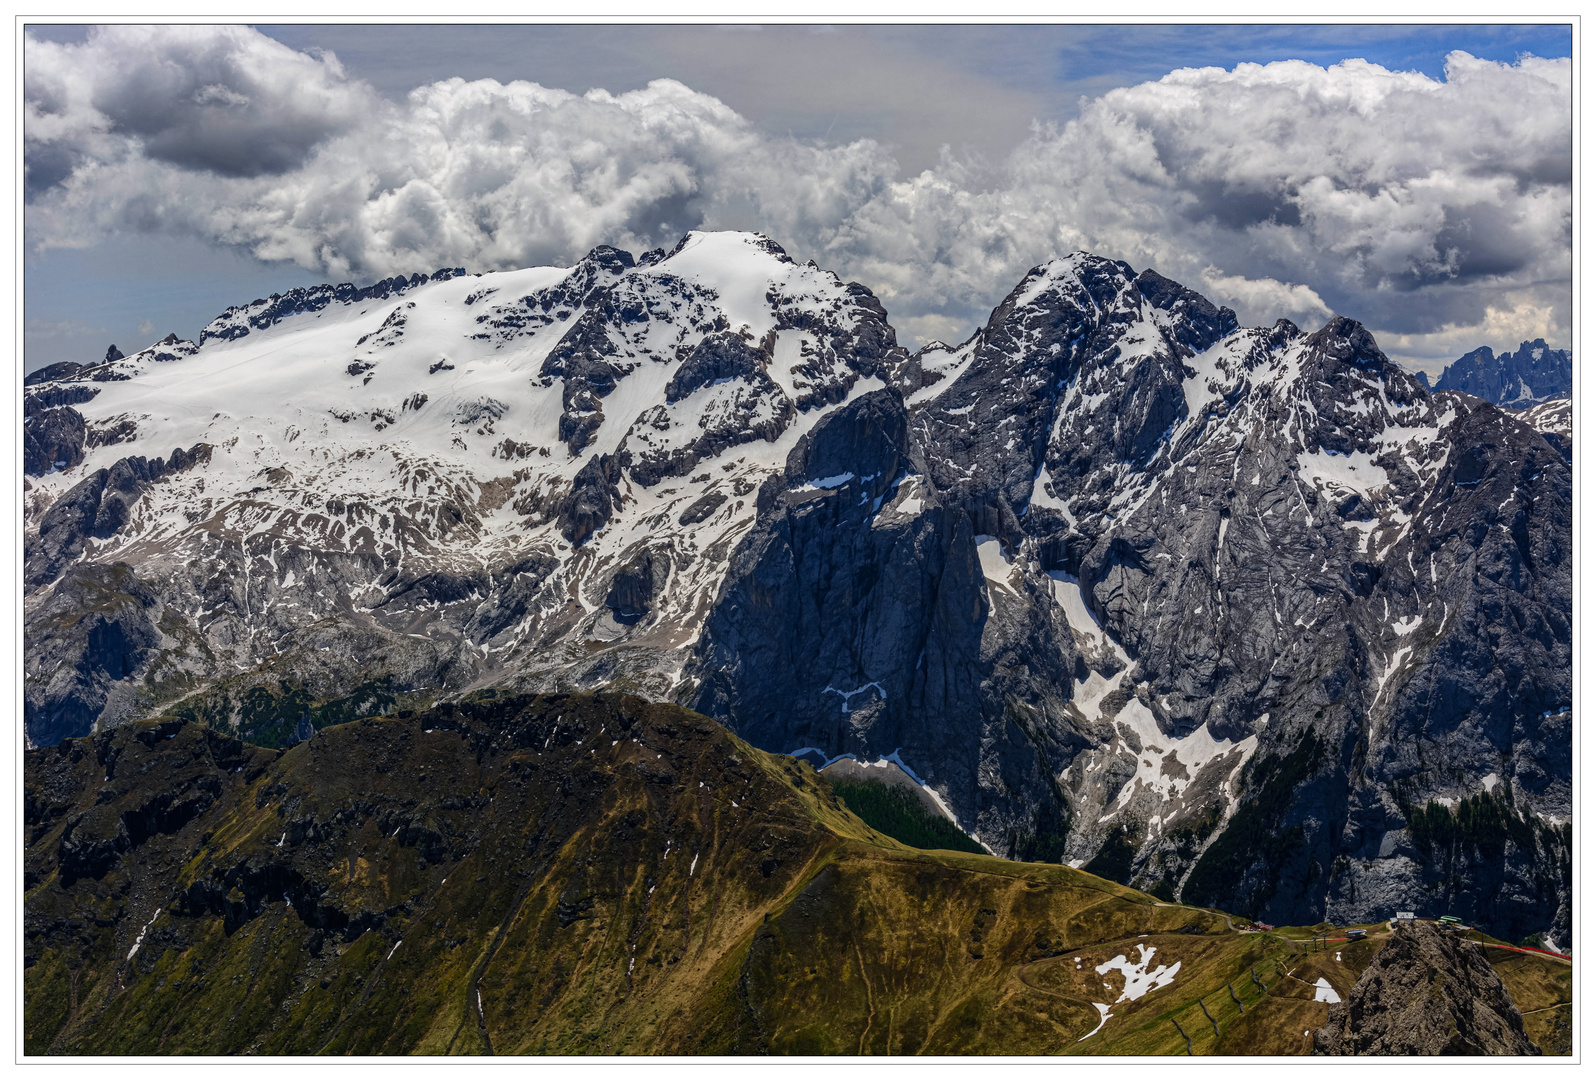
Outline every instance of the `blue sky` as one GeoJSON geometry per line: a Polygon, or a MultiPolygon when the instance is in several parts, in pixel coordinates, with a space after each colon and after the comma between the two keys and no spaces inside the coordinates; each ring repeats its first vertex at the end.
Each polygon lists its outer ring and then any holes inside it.
{"type": "MultiPolygon", "coordinates": [[[[1078,116],[1081,100],[1161,78],[1173,69],[1297,59],[1327,66],[1355,56],[1390,69],[1443,77],[1446,56],[1455,49],[1510,64],[1521,55],[1564,58],[1572,52],[1569,26],[1344,25],[928,26],[761,27],[657,26],[472,27],[466,26],[261,26],[263,33],[294,50],[332,50],[350,80],[397,104],[414,88],[448,78],[526,80],[579,93],[599,87],[618,95],[666,77],[719,99],[767,136],[793,138],[834,147],[869,138],[886,147],[901,179],[938,167],[944,144],[984,184],[979,166],[1001,160],[1031,133],[1033,122],[1060,125],[1078,116]]],[[[141,219],[102,231],[81,247],[36,247],[45,232],[30,219],[24,297],[27,369],[63,359],[94,360],[113,341],[128,352],[172,331],[189,338],[226,306],[329,276],[286,260],[266,260],[195,229],[141,219]]],[[[35,40],[83,43],[87,27],[30,27],[35,40]]],[[[385,267],[349,273],[358,282],[381,276],[385,267]]],[[[993,281],[993,304],[1012,282],[993,281]]],[[[1243,266],[1225,272],[1249,277],[1243,266]]]]}
{"type": "Polygon", "coordinates": [[[1441,79],[1447,54],[1457,48],[1482,58],[1512,63],[1522,52],[1545,57],[1571,56],[1572,35],[1570,26],[1522,26],[1414,25],[1380,26],[1333,25],[1225,26],[1144,27],[1129,35],[1100,27],[1083,31],[1080,42],[1060,49],[1060,80],[1106,88],[1157,78],[1170,68],[1184,66],[1220,66],[1230,68],[1241,62],[1262,63],[1287,59],[1302,59],[1325,66],[1356,56],[1392,70],[1413,70],[1441,79]]]}

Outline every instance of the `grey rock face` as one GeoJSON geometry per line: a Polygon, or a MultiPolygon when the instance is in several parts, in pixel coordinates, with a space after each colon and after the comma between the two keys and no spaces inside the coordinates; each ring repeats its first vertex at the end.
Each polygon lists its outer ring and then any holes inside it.
{"type": "Polygon", "coordinates": [[[1422,921],[1399,923],[1392,937],[1357,981],[1347,1001],[1331,1005],[1328,1024],[1314,1033],[1315,1055],[1488,1056],[1540,1055],[1540,1051],[1525,1034],[1522,1017],[1502,982],[1480,951],[1422,921]]]}
{"type": "Polygon", "coordinates": [[[65,565],[80,557],[89,538],[108,539],[122,529],[145,488],[170,473],[181,471],[208,457],[208,447],[201,443],[186,451],[178,447],[166,461],[135,456],[120,459],[108,469],[97,470],[76,484],[48,509],[39,521],[37,532],[27,537],[24,548],[24,581],[29,585],[42,585],[52,581],[65,565]]]}
{"type": "Polygon", "coordinates": [[[1062,618],[1038,596],[994,596],[987,587],[968,515],[940,504],[910,441],[907,416],[898,396],[886,390],[862,397],[823,421],[793,449],[784,476],[767,482],[760,494],[760,520],[738,553],[689,673],[701,681],[693,707],[724,719],[757,744],[784,751],[810,746],[871,760],[900,750],[922,780],[948,792],[964,823],[1010,849],[1031,832],[1037,808],[1058,813],[1045,757],[1013,751],[1038,743],[1056,751],[1086,745],[1065,710],[1075,651],[1062,618]],[[993,800],[982,789],[999,783],[1022,799],[993,800]]]}
{"type": "Polygon", "coordinates": [[[790,463],[785,486],[761,493],[762,513],[703,636],[697,704],[771,749],[884,754],[896,750],[940,788],[986,841],[1057,831],[1076,862],[1134,838],[1130,881],[1281,922],[1447,903],[1507,930],[1554,924],[1566,909],[1567,762],[1559,717],[1570,701],[1568,472],[1553,446],[1506,413],[1461,397],[1435,397],[1385,358],[1364,328],[1340,319],[1307,336],[1290,324],[1235,332],[1232,318],[1164,280],[1080,255],[1032,272],[970,343],[926,350],[900,368],[910,440],[894,448],[917,515],[964,518],[916,547],[886,548],[905,531],[856,479],[892,467],[832,431],[860,417],[844,409],[805,448],[845,447],[822,464],[790,463]],[[1484,843],[1415,846],[1407,822],[1469,798],[1499,823],[1484,843]],[[905,577],[904,562],[916,564],[930,584],[882,602],[921,632],[891,624],[871,592],[905,577]],[[980,686],[979,700],[932,701],[921,686],[980,686]],[[928,593],[970,613],[936,625],[928,593]]]}
{"type": "Polygon", "coordinates": [[[935,791],[995,853],[1105,867],[1137,886],[1284,924],[1453,911],[1508,937],[1568,931],[1571,881],[1572,533],[1568,412],[1511,412],[1459,392],[1433,393],[1389,361],[1357,322],[1237,328],[1233,313],[1154,273],[1081,253],[1033,269],[966,343],[903,353],[877,299],[758,238],[690,235],[670,254],[597,249],[570,270],[411,281],[345,303],[336,288],[234,310],[198,346],[175,341],[30,387],[29,433],[42,440],[50,410],[77,410],[86,429],[81,463],[30,479],[27,537],[28,732],[37,743],[166,708],[279,744],[322,722],[482,688],[569,690],[611,685],[692,704],[768,750],[891,759],[935,791]],[[294,372],[273,393],[297,403],[283,416],[256,417],[219,381],[184,407],[211,422],[188,427],[129,404],[147,383],[186,394],[217,355],[294,372]],[[90,647],[89,573],[120,563],[137,582],[90,647]],[[211,454],[193,465],[116,453],[111,437],[189,446],[200,435],[211,454]]]}
{"type": "Polygon", "coordinates": [[[96,720],[108,713],[125,716],[132,704],[132,676],[143,669],[160,642],[159,604],[124,562],[109,566],[89,564],[75,569],[57,583],[40,605],[29,614],[24,625],[28,641],[27,671],[30,677],[24,688],[26,736],[34,745],[52,745],[64,737],[89,731],[96,720]]]}
{"type": "Polygon", "coordinates": [[[83,416],[71,407],[38,408],[28,413],[23,446],[23,470],[26,475],[39,476],[54,470],[70,468],[81,463],[87,431],[83,416]]]}

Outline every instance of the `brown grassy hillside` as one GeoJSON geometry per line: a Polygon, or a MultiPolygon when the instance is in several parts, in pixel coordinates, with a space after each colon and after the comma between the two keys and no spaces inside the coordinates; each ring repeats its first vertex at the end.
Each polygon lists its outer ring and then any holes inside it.
{"type": "Polygon", "coordinates": [[[180,720],[139,723],[26,754],[25,1049],[30,1054],[183,1054],[1186,1053],[1185,1030],[1196,1053],[1303,1053],[1299,1032],[1323,1024],[1325,1007],[1284,973],[1314,959],[1285,937],[1233,933],[1221,914],[1174,906],[1066,867],[908,848],[868,828],[807,765],[754,750],[702,715],[621,695],[503,698],[330,727],[284,753],[249,746],[180,720]],[[1097,966],[1151,949],[1152,965],[1182,965],[1168,984],[1118,1004],[1125,976],[1097,966]],[[1111,1003],[1112,1018],[1093,1035],[1100,1016],[1093,1002],[1111,1003]]]}

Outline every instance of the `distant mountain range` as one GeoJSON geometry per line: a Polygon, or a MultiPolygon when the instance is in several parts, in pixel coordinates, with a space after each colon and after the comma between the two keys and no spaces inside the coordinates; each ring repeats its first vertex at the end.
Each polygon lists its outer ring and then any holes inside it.
{"type": "Polygon", "coordinates": [[[1481,346],[1448,365],[1432,386],[1424,373],[1417,377],[1431,390],[1457,390],[1508,408],[1522,409],[1551,400],[1570,396],[1572,389],[1572,359],[1570,351],[1551,349],[1542,338],[1522,343],[1516,352],[1494,354],[1490,346],[1481,346]]]}

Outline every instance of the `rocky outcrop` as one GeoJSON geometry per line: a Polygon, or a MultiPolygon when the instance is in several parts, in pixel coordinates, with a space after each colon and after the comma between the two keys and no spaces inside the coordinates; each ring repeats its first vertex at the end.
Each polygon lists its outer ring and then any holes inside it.
{"type": "Polygon", "coordinates": [[[1502,982],[1480,950],[1426,922],[1402,922],[1356,983],[1346,1001],[1330,1005],[1328,1024],[1314,1033],[1314,1054],[1336,1056],[1499,1056],[1540,1055],[1540,1051],[1525,1034],[1523,1019],[1502,982]]]}
{"type": "Polygon", "coordinates": [[[560,504],[558,519],[561,534],[575,546],[581,545],[609,520],[617,495],[615,487],[620,475],[619,461],[612,455],[593,455],[576,475],[570,490],[560,504]]]}
{"type": "Polygon", "coordinates": [[[92,400],[100,393],[100,388],[89,386],[80,382],[47,382],[37,389],[25,392],[24,403],[24,416],[30,419],[41,415],[48,409],[85,403],[92,400]]]}
{"type": "Polygon", "coordinates": [[[110,718],[121,719],[129,711],[135,680],[161,642],[158,602],[125,562],[107,566],[91,564],[72,570],[52,588],[47,598],[26,614],[24,627],[29,647],[24,685],[24,731],[33,745],[50,745],[64,738],[87,734],[109,710],[110,718]]]}
{"type": "Polygon", "coordinates": [[[75,409],[68,407],[42,408],[28,414],[23,439],[23,470],[27,475],[38,476],[56,470],[71,468],[81,463],[87,431],[83,416],[75,409]]]}
{"type": "Polygon", "coordinates": [[[706,335],[677,369],[665,389],[665,401],[675,403],[687,397],[697,390],[714,382],[737,379],[745,381],[761,377],[770,360],[768,347],[758,351],[741,338],[728,332],[706,335]]]}
{"type": "Polygon", "coordinates": [[[629,431],[619,451],[626,457],[628,474],[646,488],[674,476],[686,475],[703,461],[741,445],[759,440],[772,443],[789,427],[797,411],[793,401],[768,373],[776,337],[773,331],[756,345],[728,332],[709,334],[682,362],[665,388],[665,404],[645,411],[629,431]],[[698,394],[696,401],[673,410],[683,419],[691,421],[700,430],[696,437],[667,436],[674,426],[672,408],[698,394]]]}
{"type": "Polygon", "coordinates": [[[629,625],[635,623],[650,611],[658,592],[669,576],[669,555],[645,546],[615,574],[605,602],[618,622],[629,625]]]}
{"type": "Polygon", "coordinates": [[[75,375],[83,369],[85,365],[69,361],[62,361],[39,369],[29,373],[25,376],[23,382],[24,386],[31,386],[55,380],[68,378],[75,375]]]}
{"type": "Polygon", "coordinates": [[[624,376],[625,371],[610,361],[619,351],[607,333],[605,316],[601,308],[593,308],[583,314],[550,353],[539,371],[544,380],[562,379],[563,409],[559,424],[559,436],[567,444],[572,454],[580,454],[605,420],[600,401],[614,390],[618,378],[624,376]]]}
{"type": "Polygon", "coordinates": [[[170,473],[182,471],[207,458],[210,448],[201,443],[188,450],[177,448],[167,460],[132,456],[119,459],[108,468],[92,472],[60,497],[40,519],[35,533],[28,537],[24,546],[24,581],[32,587],[50,583],[67,565],[82,556],[86,540],[111,538],[126,524],[132,509],[146,488],[170,473]]]}
{"type": "MultiPolygon", "coordinates": [[[[443,268],[431,274],[400,275],[380,280],[362,289],[351,284],[321,285],[308,288],[297,288],[237,307],[231,307],[204,328],[199,341],[201,345],[210,340],[232,341],[246,336],[252,331],[261,331],[296,315],[319,312],[334,304],[344,306],[365,302],[385,300],[432,281],[445,281],[464,274],[464,268],[443,268]]],[[[120,353],[115,357],[107,355],[107,361],[120,358],[120,353]]]]}

